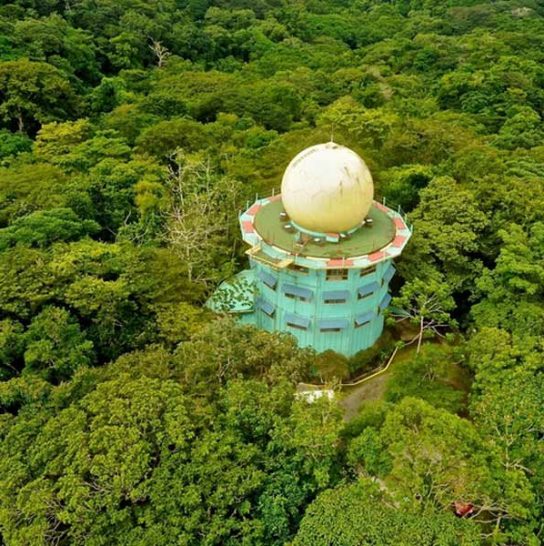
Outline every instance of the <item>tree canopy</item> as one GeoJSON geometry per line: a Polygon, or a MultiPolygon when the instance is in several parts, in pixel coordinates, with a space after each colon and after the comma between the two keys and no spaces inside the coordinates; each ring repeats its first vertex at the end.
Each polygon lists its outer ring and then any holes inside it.
{"type": "Polygon", "coordinates": [[[8,545],[313,545],[537,545],[543,541],[544,499],[544,288],[544,7],[535,0],[390,0],[6,0],[0,7],[0,543],[8,545]],[[217,286],[247,265],[237,215],[250,201],[277,190],[287,163],[305,147],[332,139],[359,152],[372,171],[377,198],[404,210],[414,233],[397,266],[387,332],[376,346],[352,358],[300,349],[290,335],[264,332],[213,314],[203,305],[217,286]],[[338,382],[386,361],[400,337],[409,344],[378,388],[349,422],[342,420],[342,393],[310,403],[295,394],[299,382],[338,382]]]}

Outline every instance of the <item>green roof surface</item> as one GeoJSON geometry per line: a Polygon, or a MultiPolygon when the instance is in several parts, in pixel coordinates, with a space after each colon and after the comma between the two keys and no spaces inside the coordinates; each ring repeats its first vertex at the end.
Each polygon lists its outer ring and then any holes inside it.
{"type": "Polygon", "coordinates": [[[306,243],[302,249],[296,243],[296,233],[290,233],[284,229],[285,222],[280,221],[279,214],[284,210],[281,200],[276,200],[268,203],[259,209],[254,220],[254,227],[264,241],[289,252],[296,253],[301,256],[307,256],[323,258],[346,258],[370,254],[384,247],[394,239],[396,230],[393,220],[384,212],[373,206],[367,216],[373,220],[372,227],[362,227],[352,234],[350,238],[335,243],[329,242],[321,244],[310,242],[306,243]]]}

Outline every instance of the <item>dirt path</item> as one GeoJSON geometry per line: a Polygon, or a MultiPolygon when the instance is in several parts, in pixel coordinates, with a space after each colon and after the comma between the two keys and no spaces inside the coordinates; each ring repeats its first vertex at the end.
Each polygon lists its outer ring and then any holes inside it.
{"type": "Polygon", "coordinates": [[[373,401],[382,399],[385,393],[387,382],[391,375],[390,370],[358,386],[346,389],[346,395],[339,403],[345,409],[344,418],[345,421],[349,421],[357,415],[360,408],[363,403],[369,401],[373,401]]]}
{"type": "Polygon", "coordinates": [[[345,387],[344,392],[344,396],[340,402],[345,411],[344,420],[348,421],[355,418],[364,402],[382,400],[386,391],[388,381],[392,374],[393,368],[400,363],[408,359],[413,358],[416,350],[415,346],[412,345],[399,349],[391,362],[390,367],[383,373],[364,382],[359,385],[351,387],[345,387]]]}

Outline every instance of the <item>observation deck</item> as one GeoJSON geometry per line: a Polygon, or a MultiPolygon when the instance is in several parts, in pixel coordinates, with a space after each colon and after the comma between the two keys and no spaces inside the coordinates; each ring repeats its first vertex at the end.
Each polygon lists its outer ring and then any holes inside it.
{"type": "Polygon", "coordinates": [[[277,269],[293,264],[319,269],[331,267],[360,268],[399,256],[411,235],[411,229],[402,212],[388,207],[384,204],[374,201],[367,216],[367,223],[349,235],[334,233],[321,234],[322,238],[299,232],[295,226],[289,230],[289,220],[284,217],[285,213],[280,194],[263,199],[259,199],[239,217],[244,240],[252,247],[247,253],[253,258],[277,269]]]}

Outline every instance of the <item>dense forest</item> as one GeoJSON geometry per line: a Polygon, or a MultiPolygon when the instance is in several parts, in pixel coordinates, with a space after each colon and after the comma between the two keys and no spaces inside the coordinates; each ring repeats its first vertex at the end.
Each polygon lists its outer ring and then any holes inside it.
{"type": "Polygon", "coordinates": [[[544,541],[544,5],[539,0],[3,0],[0,7],[0,543],[9,546],[58,545],[262,545],[325,546],[538,545],[544,541]],[[288,161],[304,147],[328,140],[333,130],[335,140],[358,151],[373,172],[377,196],[403,206],[413,226],[413,236],[397,266],[393,302],[425,330],[419,352],[414,343],[395,367],[384,394],[346,421],[338,398],[310,403],[295,396],[297,382],[339,381],[380,359],[398,340],[394,318],[377,350],[349,360],[298,348],[291,335],[266,333],[211,313],[202,305],[220,282],[247,265],[238,225],[238,213],[248,202],[277,188],[288,161]],[[471,505],[464,518],[455,513],[459,505],[471,505]]]}

